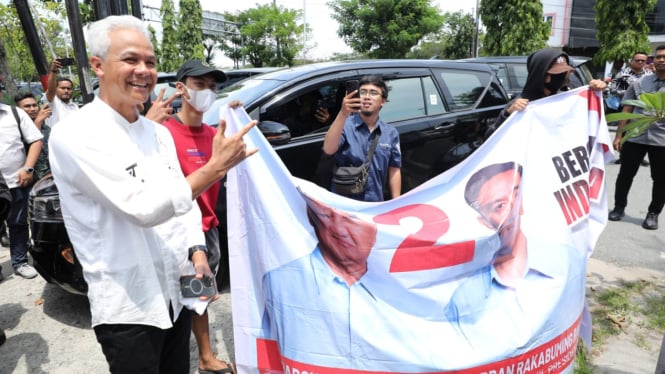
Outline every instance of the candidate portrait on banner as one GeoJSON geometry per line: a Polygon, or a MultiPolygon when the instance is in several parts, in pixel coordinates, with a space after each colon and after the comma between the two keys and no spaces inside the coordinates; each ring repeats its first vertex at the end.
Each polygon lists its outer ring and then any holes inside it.
{"type": "MultiPolygon", "coordinates": [[[[461,373],[527,371],[571,373],[583,316],[586,262],[607,219],[604,164],[613,158],[598,94],[582,88],[530,103],[526,111],[514,113],[478,150],[457,166],[393,200],[377,203],[356,201],[331,193],[309,182],[293,178],[258,131],[248,133],[247,145],[262,148],[258,155],[235,168],[227,180],[228,201],[236,205],[228,211],[236,358],[239,372],[330,373],[434,373],[457,370],[461,373]]],[[[223,116],[245,124],[245,112],[229,109],[223,116]]]]}

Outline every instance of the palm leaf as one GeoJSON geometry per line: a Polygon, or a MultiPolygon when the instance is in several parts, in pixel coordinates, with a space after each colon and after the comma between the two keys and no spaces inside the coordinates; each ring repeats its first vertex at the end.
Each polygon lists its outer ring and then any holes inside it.
{"type": "Polygon", "coordinates": [[[645,116],[642,114],[633,113],[625,112],[618,112],[614,113],[608,114],[606,116],[606,122],[613,122],[617,121],[635,119],[642,118],[645,116]]]}
{"type": "Polygon", "coordinates": [[[659,120],[655,117],[647,117],[638,119],[629,123],[621,129],[624,133],[621,140],[621,144],[633,137],[639,136],[641,134],[646,131],[646,129],[654,123],[659,120]]]}
{"type": "Polygon", "coordinates": [[[628,100],[622,101],[622,105],[638,107],[643,109],[643,113],[627,113],[623,112],[617,113],[612,113],[605,116],[608,123],[617,121],[630,120],[628,124],[622,127],[623,134],[621,142],[622,144],[629,139],[640,135],[646,131],[650,126],[657,122],[665,121],[665,92],[658,92],[654,93],[642,93],[638,100],[628,100]]]}

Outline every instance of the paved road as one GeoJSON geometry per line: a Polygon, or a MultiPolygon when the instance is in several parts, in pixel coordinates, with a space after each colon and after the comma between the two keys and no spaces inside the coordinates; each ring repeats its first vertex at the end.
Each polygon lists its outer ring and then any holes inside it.
{"type": "MultiPolygon", "coordinates": [[[[658,271],[665,271],[665,215],[661,216],[660,229],[651,231],[642,228],[641,224],[646,215],[651,196],[651,190],[650,167],[642,166],[638,172],[630,192],[626,209],[626,215],[622,221],[614,222],[610,221],[601,236],[592,256],[594,258],[620,266],[641,267],[658,271]]],[[[620,165],[611,164],[606,166],[609,209],[613,208],[614,184],[620,165]]]]}

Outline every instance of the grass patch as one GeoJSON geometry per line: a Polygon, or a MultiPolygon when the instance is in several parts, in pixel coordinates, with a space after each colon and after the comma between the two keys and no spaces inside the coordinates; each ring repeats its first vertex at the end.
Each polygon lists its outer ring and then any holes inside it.
{"type": "MultiPolygon", "coordinates": [[[[628,333],[626,329],[632,325],[660,333],[665,330],[665,296],[662,288],[650,281],[640,280],[636,281],[621,281],[616,285],[609,285],[601,290],[587,294],[593,323],[592,338],[592,356],[601,351],[610,337],[628,333]]],[[[585,374],[594,372],[591,358],[580,339],[575,364],[574,374],[585,374]]],[[[644,334],[633,332],[629,338],[634,344],[646,350],[651,349],[644,334]]]]}
{"type": "Polygon", "coordinates": [[[656,294],[645,297],[645,302],[643,306],[641,311],[647,318],[647,326],[656,329],[665,330],[665,295],[656,294]]]}

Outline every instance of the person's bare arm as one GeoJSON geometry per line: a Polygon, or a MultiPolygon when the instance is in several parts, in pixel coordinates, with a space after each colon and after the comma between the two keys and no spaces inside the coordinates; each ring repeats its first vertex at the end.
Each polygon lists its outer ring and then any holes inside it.
{"type": "MultiPolygon", "coordinates": [[[[25,168],[33,168],[36,163],[42,147],[42,140],[40,139],[30,144],[24,165],[25,168]]],[[[19,178],[18,182],[20,186],[24,187],[29,185],[32,182],[34,173],[28,173],[23,167],[19,172],[19,178]]]]}
{"type": "Polygon", "coordinates": [[[388,181],[391,194],[391,198],[395,198],[401,195],[401,168],[397,167],[389,167],[388,172],[388,181]]]}
{"type": "Polygon", "coordinates": [[[358,90],[348,93],[343,99],[341,109],[327,132],[324,139],[323,152],[327,155],[334,155],[337,151],[339,147],[339,143],[347,117],[354,112],[358,111],[360,104],[360,98],[353,97],[358,90]]]}
{"type": "MultiPolygon", "coordinates": [[[[613,147],[616,151],[620,151],[621,149],[621,142],[623,134],[623,128],[628,122],[628,120],[622,120],[618,122],[618,123],[616,131],[615,138],[613,142],[613,147]]],[[[628,113],[632,113],[633,111],[633,106],[631,106],[625,105],[622,110],[622,112],[628,113]]]]}
{"type": "Polygon", "coordinates": [[[224,136],[226,125],[226,120],[220,120],[218,129],[213,141],[213,147],[210,160],[203,166],[187,176],[187,180],[192,189],[192,198],[195,199],[203,192],[213,184],[225,176],[230,169],[247,158],[258,152],[257,148],[248,150],[243,140],[243,136],[253,127],[257,124],[256,120],[252,121],[246,125],[235,134],[229,137],[224,136]]]}
{"type": "Polygon", "coordinates": [[[45,120],[50,116],[52,111],[49,104],[45,104],[39,111],[37,116],[34,121],[35,125],[41,130],[45,120]]]}
{"type": "Polygon", "coordinates": [[[515,111],[522,111],[527,107],[529,100],[524,98],[518,98],[513,101],[513,103],[506,110],[507,114],[511,114],[515,111]]]}
{"type": "Polygon", "coordinates": [[[589,82],[589,88],[595,91],[602,91],[606,89],[607,87],[607,83],[602,80],[598,79],[594,79],[589,82]]]}
{"type": "Polygon", "coordinates": [[[46,95],[48,102],[52,102],[55,97],[56,93],[57,83],[57,76],[59,71],[62,67],[60,63],[57,59],[53,59],[48,77],[48,85],[46,95]]]}

